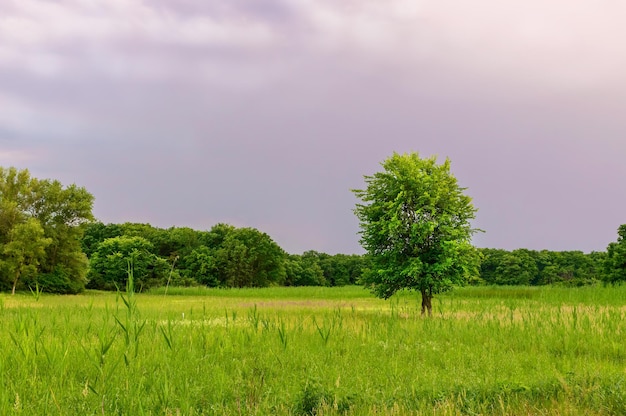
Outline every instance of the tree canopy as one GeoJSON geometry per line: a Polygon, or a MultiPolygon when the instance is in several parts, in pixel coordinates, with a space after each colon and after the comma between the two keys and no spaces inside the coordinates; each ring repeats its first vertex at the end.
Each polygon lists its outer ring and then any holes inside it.
{"type": "Polygon", "coordinates": [[[159,257],[152,253],[153,245],[143,237],[120,236],[106,239],[98,245],[90,260],[89,282],[87,287],[96,289],[113,290],[126,287],[129,267],[133,270],[134,284],[139,290],[164,284],[169,267],[165,259],[159,257]]]}
{"type": "Polygon", "coordinates": [[[354,194],[363,202],[356,205],[355,213],[360,221],[361,244],[371,256],[372,270],[364,276],[364,283],[379,297],[388,298],[401,288],[419,291],[422,296],[422,313],[432,311],[431,300],[433,295],[449,290],[456,284],[462,284],[472,275],[478,273],[479,256],[469,240],[476,230],[471,228],[470,222],[475,216],[476,211],[471,201],[450,171],[450,160],[438,165],[435,157],[421,158],[418,153],[394,154],[382,163],[383,171],[370,176],[365,176],[366,188],[353,190],[354,194]]]}
{"type": "Polygon", "coordinates": [[[230,230],[215,253],[215,257],[218,273],[218,279],[222,285],[230,287],[264,287],[273,284],[282,284],[285,278],[284,252],[268,235],[253,228],[239,228],[230,230]]]}
{"type": "Polygon", "coordinates": [[[625,282],[626,280],[626,224],[622,224],[618,229],[618,237],[617,242],[610,243],[607,248],[607,255],[605,261],[605,272],[604,276],[606,282],[615,284],[625,282]]]}
{"type": "Polygon", "coordinates": [[[190,285],[199,284],[211,287],[261,287],[285,283],[285,253],[267,234],[253,228],[239,228],[221,223],[215,225],[208,231],[198,231],[185,227],[157,228],[147,224],[126,223],[122,224],[111,224],[93,223],[88,226],[83,242],[84,250],[89,254],[91,262],[90,281],[88,287],[110,289],[117,286],[124,287],[126,267],[120,267],[130,260],[137,261],[134,274],[140,288],[145,288],[164,283],[170,278],[173,285],[190,285]],[[139,269],[142,261],[148,261],[151,273],[147,274],[139,269]],[[148,280],[142,283],[142,276],[149,276],[148,280]],[[166,262],[170,267],[165,269],[162,262],[166,262]],[[140,254],[143,260],[133,258],[140,254]],[[165,270],[167,279],[163,274],[165,270]]]}
{"type": "Polygon", "coordinates": [[[92,220],[93,196],[84,189],[75,185],[65,187],[58,181],[32,178],[28,170],[0,168],[0,254],[0,285],[4,288],[11,286],[13,290],[22,282],[25,286],[39,284],[49,291],[64,293],[75,293],[84,289],[88,263],[80,245],[84,225],[92,220]]]}

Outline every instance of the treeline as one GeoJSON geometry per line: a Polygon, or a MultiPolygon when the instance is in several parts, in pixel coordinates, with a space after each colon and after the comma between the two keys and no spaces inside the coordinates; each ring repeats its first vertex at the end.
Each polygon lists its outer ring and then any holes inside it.
{"type": "MultiPolygon", "coordinates": [[[[366,255],[326,254],[310,250],[300,255],[286,253],[267,234],[252,228],[238,228],[225,224],[217,224],[207,232],[175,227],[164,229],[138,223],[108,224],[98,222],[86,224],[81,246],[90,260],[87,288],[109,290],[124,287],[127,278],[128,260],[132,260],[135,281],[139,290],[165,285],[184,286],[201,285],[211,287],[263,287],[272,285],[295,286],[339,286],[359,283],[364,273],[370,270],[370,264],[366,255]]],[[[587,254],[580,251],[538,251],[523,249],[510,251],[499,249],[479,248],[482,260],[479,275],[470,280],[471,285],[554,285],[578,286],[613,280],[608,272],[615,267],[607,267],[608,259],[606,252],[594,252],[587,254]]]]}
{"type": "MultiPolygon", "coordinates": [[[[55,293],[78,293],[86,288],[112,290],[125,287],[130,265],[138,291],[160,286],[261,287],[276,285],[295,286],[337,286],[360,283],[367,272],[375,273],[367,256],[338,254],[332,255],[311,251],[300,254],[288,254],[265,233],[253,228],[238,228],[225,224],[217,224],[208,231],[199,231],[184,227],[160,228],[138,223],[108,224],[96,222],[92,214],[93,196],[83,188],[72,185],[65,187],[58,181],[33,179],[27,170],[0,168],[0,291],[39,289],[55,293]]],[[[551,251],[479,249],[482,260],[479,276],[472,277],[469,284],[512,285],[539,285],[556,284],[577,286],[599,282],[616,283],[626,281],[626,224],[618,228],[618,240],[609,244],[606,252],[585,253],[578,251],[555,252],[551,251]]]]}
{"type": "Polygon", "coordinates": [[[479,249],[482,255],[482,259],[479,278],[473,283],[496,285],[542,285],[555,284],[571,286],[581,286],[607,280],[605,266],[607,256],[605,252],[594,252],[586,254],[581,251],[566,251],[558,252],[545,250],[539,251],[524,249],[509,251],[498,249],[479,249]]]}
{"type": "Polygon", "coordinates": [[[129,261],[132,266],[135,285],[139,290],[166,285],[184,286],[201,285],[212,287],[264,287],[272,285],[299,286],[337,286],[357,283],[367,265],[365,256],[340,254],[334,255],[309,251],[301,255],[288,254],[275,243],[267,234],[253,228],[238,228],[225,224],[217,224],[208,231],[199,231],[188,228],[175,227],[164,229],[145,224],[130,223],[120,224],[105,224],[99,222],[86,225],[81,244],[90,261],[87,288],[109,290],[125,287],[129,261]]]}

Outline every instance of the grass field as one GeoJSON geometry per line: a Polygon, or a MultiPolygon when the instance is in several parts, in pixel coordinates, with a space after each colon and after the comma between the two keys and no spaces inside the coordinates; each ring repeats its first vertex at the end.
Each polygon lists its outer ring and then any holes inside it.
{"type": "Polygon", "coordinates": [[[589,287],[583,288],[469,287],[435,298],[432,318],[421,318],[417,295],[404,292],[387,301],[376,299],[360,287],[336,288],[282,288],[227,290],[178,289],[126,296],[96,291],[77,296],[0,295],[0,414],[49,415],[250,415],[434,415],[626,415],[626,287],[589,287]]]}

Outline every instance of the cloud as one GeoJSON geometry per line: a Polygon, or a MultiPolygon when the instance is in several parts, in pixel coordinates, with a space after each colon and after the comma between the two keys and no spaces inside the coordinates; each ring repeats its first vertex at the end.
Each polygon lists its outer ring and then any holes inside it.
{"type": "Polygon", "coordinates": [[[160,80],[165,77],[172,76],[189,62],[181,64],[178,60],[163,60],[163,57],[177,49],[191,48],[196,53],[187,55],[201,61],[205,55],[231,54],[239,49],[259,49],[270,45],[274,35],[269,25],[261,21],[246,18],[224,19],[212,14],[190,15],[173,14],[166,8],[150,7],[143,2],[130,0],[109,1],[102,3],[89,3],[68,1],[56,2],[43,2],[32,0],[25,0],[13,3],[9,13],[0,18],[0,37],[4,40],[0,50],[0,67],[24,69],[32,74],[45,77],[60,76],[84,70],[115,78],[126,77],[160,80]]]}
{"type": "Polygon", "coordinates": [[[448,73],[454,88],[473,82],[494,93],[502,84],[517,85],[517,95],[543,89],[576,90],[619,87],[623,93],[625,84],[621,75],[626,68],[626,55],[619,44],[625,33],[620,18],[626,11],[626,6],[607,0],[592,4],[583,0],[542,2],[538,0],[503,2],[488,0],[478,2],[390,0],[384,3],[372,0],[260,1],[249,0],[200,2],[188,0],[179,2],[127,0],[88,3],[69,0],[54,2],[22,0],[8,3],[0,20],[0,67],[20,69],[41,77],[69,77],[87,72],[99,76],[140,81],[162,82],[185,75],[203,83],[239,88],[243,85],[254,88],[284,76],[312,58],[354,62],[373,71],[391,71],[410,88],[419,88],[423,83],[419,76],[422,71],[434,71],[443,76],[448,73]]]}
{"type": "MultiPolygon", "coordinates": [[[[626,58],[621,43],[626,31],[620,19],[626,7],[611,1],[500,1],[320,0],[109,0],[105,2],[12,0],[0,2],[0,142],[4,160],[28,162],[34,174],[82,184],[96,195],[96,214],[112,221],[143,218],[160,226],[191,225],[195,227],[220,218],[243,225],[257,226],[291,247],[335,251],[358,251],[355,219],[351,212],[355,200],[348,190],[362,185],[362,174],[372,174],[392,151],[416,151],[450,157],[461,181],[475,197],[486,244],[504,246],[518,242],[534,247],[543,243],[531,227],[538,223],[561,248],[576,241],[564,223],[563,205],[575,216],[592,218],[593,205],[622,207],[620,178],[625,174],[620,157],[626,150],[624,120],[626,58]]],[[[620,213],[607,207],[602,215],[603,225],[620,221],[620,213]]],[[[588,229],[594,245],[613,238],[614,225],[608,238],[588,229]]],[[[601,227],[594,220],[587,227],[601,227]]]]}

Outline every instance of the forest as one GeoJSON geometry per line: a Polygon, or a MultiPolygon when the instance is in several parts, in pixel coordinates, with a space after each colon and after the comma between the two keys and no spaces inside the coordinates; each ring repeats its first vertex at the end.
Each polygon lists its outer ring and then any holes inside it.
{"type": "MultiPolygon", "coordinates": [[[[359,284],[372,267],[369,255],[320,253],[312,250],[299,254],[286,253],[268,234],[253,228],[239,228],[226,224],[217,224],[205,232],[184,227],[160,228],[140,223],[105,224],[96,220],[92,213],[94,198],[87,190],[74,185],[64,186],[58,181],[34,179],[27,170],[0,168],[0,291],[26,291],[34,289],[55,293],[79,293],[86,289],[115,290],[125,287],[130,263],[134,272],[136,289],[140,291],[163,286],[200,286],[230,288],[280,286],[339,286],[359,284]]],[[[575,286],[620,282],[626,279],[626,224],[618,228],[618,242],[609,242],[605,252],[513,250],[479,248],[480,259],[479,272],[467,279],[469,285],[552,285],[575,286]]]]}

